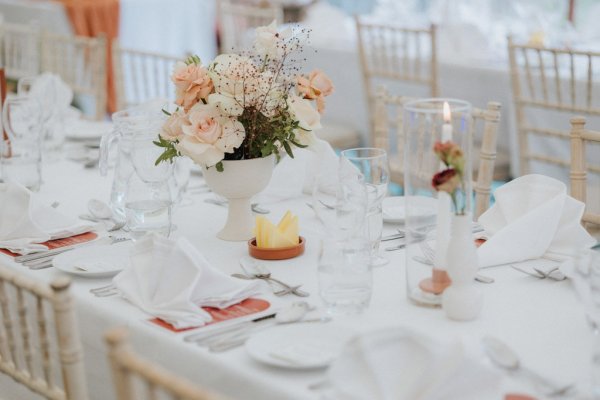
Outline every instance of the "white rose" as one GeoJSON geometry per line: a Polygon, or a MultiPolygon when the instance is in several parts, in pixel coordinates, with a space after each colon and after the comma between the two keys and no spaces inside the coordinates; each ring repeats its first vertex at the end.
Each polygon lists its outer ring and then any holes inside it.
{"type": "Polygon", "coordinates": [[[320,115],[312,106],[311,101],[295,95],[290,95],[287,100],[290,111],[292,115],[299,123],[299,127],[305,130],[312,131],[321,128],[320,115]]]}
{"type": "Polygon", "coordinates": [[[293,50],[295,50],[289,40],[292,36],[292,31],[289,27],[279,32],[275,19],[272,23],[267,26],[259,27],[255,29],[256,38],[255,36],[254,46],[258,54],[272,58],[278,58],[282,56],[284,52],[284,44],[288,53],[293,50]]]}

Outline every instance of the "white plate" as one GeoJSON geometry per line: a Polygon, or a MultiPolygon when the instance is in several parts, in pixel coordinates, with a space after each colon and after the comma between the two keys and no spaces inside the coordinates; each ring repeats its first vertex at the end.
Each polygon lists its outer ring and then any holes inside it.
{"type": "Polygon", "coordinates": [[[384,222],[391,223],[404,224],[406,219],[406,204],[407,198],[410,203],[411,209],[411,213],[415,223],[434,223],[437,211],[437,200],[434,198],[422,196],[397,196],[395,197],[388,197],[383,200],[383,218],[384,222]]]}
{"type": "Polygon", "coordinates": [[[326,368],[339,354],[343,346],[352,334],[345,331],[331,324],[311,322],[277,326],[256,334],[247,341],[245,347],[250,356],[260,362],[273,366],[291,369],[307,369],[326,368]]]}
{"type": "Polygon", "coordinates": [[[53,260],[53,266],[61,271],[72,274],[89,278],[101,278],[114,276],[129,265],[129,250],[132,245],[131,241],[121,242],[110,245],[91,245],[63,253],[56,256],[53,260]],[[79,266],[87,268],[89,270],[83,270],[77,267],[79,266]]]}
{"type": "Polygon", "coordinates": [[[113,130],[113,124],[108,121],[91,121],[80,119],[69,123],[66,127],[66,130],[65,134],[67,139],[76,140],[100,140],[104,134],[113,130]]]}

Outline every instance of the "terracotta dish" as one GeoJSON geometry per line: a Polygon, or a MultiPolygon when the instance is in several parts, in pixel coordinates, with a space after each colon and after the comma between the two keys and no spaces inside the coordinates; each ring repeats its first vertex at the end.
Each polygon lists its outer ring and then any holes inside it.
{"type": "Polygon", "coordinates": [[[305,247],[305,240],[301,235],[299,238],[299,244],[294,246],[279,248],[259,248],[256,244],[256,238],[253,238],[248,241],[249,255],[255,258],[265,260],[280,260],[294,258],[304,253],[305,247]]]}

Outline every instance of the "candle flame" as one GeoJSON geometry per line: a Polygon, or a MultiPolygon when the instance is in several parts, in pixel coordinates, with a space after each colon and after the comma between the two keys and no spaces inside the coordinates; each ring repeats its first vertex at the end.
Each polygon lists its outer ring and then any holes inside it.
{"type": "Polygon", "coordinates": [[[443,115],[444,123],[449,124],[451,121],[451,113],[449,105],[449,103],[445,101],[443,104],[443,115]]]}

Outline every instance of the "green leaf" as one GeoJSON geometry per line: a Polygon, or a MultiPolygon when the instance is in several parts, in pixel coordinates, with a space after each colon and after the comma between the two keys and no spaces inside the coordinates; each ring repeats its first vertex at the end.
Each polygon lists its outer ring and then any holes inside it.
{"type": "Polygon", "coordinates": [[[216,169],[218,172],[222,172],[224,171],[224,167],[222,162],[221,161],[219,162],[215,165],[216,169]]]}
{"type": "Polygon", "coordinates": [[[171,113],[164,109],[162,109],[162,112],[167,115],[169,116],[173,115],[171,113]]]}
{"type": "Polygon", "coordinates": [[[305,148],[309,146],[307,145],[303,145],[299,143],[294,140],[290,140],[291,143],[295,145],[295,146],[301,148],[305,148]]]}
{"type": "Polygon", "coordinates": [[[294,156],[291,148],[288,142],[286,141],[284,141],[283,144],[285,150],[288,155],[292,158],[294,158],[294,156]]]}

